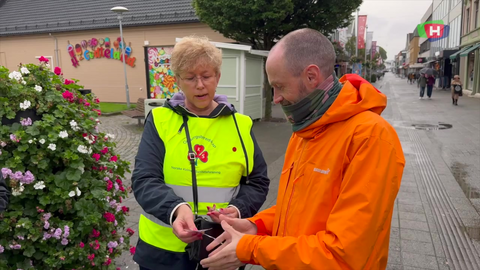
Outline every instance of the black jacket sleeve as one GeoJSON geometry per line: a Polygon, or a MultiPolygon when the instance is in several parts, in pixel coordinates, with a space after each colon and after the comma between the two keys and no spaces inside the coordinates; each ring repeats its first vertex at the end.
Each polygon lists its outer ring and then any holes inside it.
{"type": "Polygon", "coordinates": [[[246,177],[242,177],[240,189],[236,197],[229,203],[239,209],[242,218],[246,218],[254,216],[265,202],[269,189],[269,185],[270,181],[267,174],[267,166],[260,148],[256,140],[252,131],[251,130],[251,135],[254,145],[254,163],[252,171],[249,175],[248,182],[246,184],[246,177]]]}
{"type": "Polygon", "coordinates": [[[165,184],[163,170],[163,166],[165,154],[165,146],[158,133],[154,124],[152,114],[149,114],[146,120],[144,130],[135,161],[135,167],[132,176],[132,185],[135,197],[137,201],[144,211],[156,217],[165,223],[170,225],[170,218],[172,210],[179,204],[185,202],[184,199],[176,195],[172,189],[165,184]]]}
{"type": "Polygon", "coordinates": [[[9,192],[4,179],[1,173],[0,176],[0,212],[2,212],[6,210],[8,205],[10,192],[9,192]]]}

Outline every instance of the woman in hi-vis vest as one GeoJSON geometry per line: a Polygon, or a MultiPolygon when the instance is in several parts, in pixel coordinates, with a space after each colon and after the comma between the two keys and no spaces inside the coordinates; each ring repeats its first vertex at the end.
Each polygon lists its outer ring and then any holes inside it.
{"type": "Polygon", "coordinates": [[[161,107],[153,109],[146,119],[145,127],[136,158],[132,181],[134,196],[144,211],[139,220],[139,239],[134,257],[141,269],[156,270],[177,270],[201,269],[196,262],[191,260],[185,249],[187,245],[203,237],[196,231],[194,209],[197,209],[197,215],[219,223],[219,213],[232,217],[245,218],[255,215],[266,199],[269,183],[266,164],[252,131],[252,121],[250,117],[237,113],[224,95],[215,95],[220,76],[223,53],[205,38],[193,37],[186,37],[176,44],[171,55],[171,68],[175,75],[176,82],[182,91],[176,94],[161,107]]]}

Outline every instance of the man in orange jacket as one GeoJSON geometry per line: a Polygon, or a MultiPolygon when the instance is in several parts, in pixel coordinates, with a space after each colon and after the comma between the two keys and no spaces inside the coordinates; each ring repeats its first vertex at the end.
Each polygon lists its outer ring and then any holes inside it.
{"type": "Polygon", "coordinates": [[[293,128],[293,133],[287,149],[280,181],[276,205],[248,219],[234,219],[220,215],[225,232],[207,247],[209,251],[224,241],[222,245],[201,262],[202,266],[211,270],[222,270],[235,269],[244,264],[256,264],[268,269],[385,269],[387,265],[390,229],[394,203],[399,189],[405,163],[401,145],[393,127],[380,116],[387,103],[386,96],[358,75],[348,74],[338,80],[333,72],[335,60],[335,51],[329,40],[319,32],[311,29],[301,29],[288,34],[271,50],[266,63],[268,78],[274,89],[274,102],[280,103],[293,128]]]}

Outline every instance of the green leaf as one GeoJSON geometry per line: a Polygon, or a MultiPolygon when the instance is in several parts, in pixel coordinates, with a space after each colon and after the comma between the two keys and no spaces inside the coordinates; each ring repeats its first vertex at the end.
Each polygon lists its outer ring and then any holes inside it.
{"type": "Polygon", "coordinates": [[[25,145],[20,145],[17,149],[19,150],[17,151],[24,152],[29,148],[29,145],[23,144],[25,145]]]}
{"type": "Polygon", "coordinates": [[[91,212],[97,212],[98,210],[98,209],[94,203],[90,201],[88,201],[84,198],[83,198],[76,202],[74,207],[80,217],[84,217],[88,215],[91,212]]]}
{"type": "Polygon", "coordinates": [[[43,195],[45,196],[40,196],[39,198],[39,202],[42,206],[46,206],[46,205],[50,204],[51,200],[49,195],[43,195]]]}
{"type": "Polygon", "coordinates": [[[68,181],[67,182],[66,173],[65,171],[59,174],[55,175],[55,179],[54,181],[57,187],[62,188],[62,189],[67,190],[71,189],[72,183],[68,181]]]}
{"type": "Polygon", "coordinates": [[[79,181],[81,177],[82,173],[79,169],[68,169],[66,174],[66,178],[71,181],[79,181]]]}
{"type": "Polygon", "coordinates": [[[27,257],[32,257],[33,255],[36,251],[33,245],[28,245],[26,249],[24,250],[23,255],[25,255],[27,257]]]}
{"type": "Polygon", "coordinates": [[[99,189],[95,189],[91,191],[92,194],[94,198],[98,199],[102,199],[106,197],[105,192],[107,191],[105,190],[99,189]]]}

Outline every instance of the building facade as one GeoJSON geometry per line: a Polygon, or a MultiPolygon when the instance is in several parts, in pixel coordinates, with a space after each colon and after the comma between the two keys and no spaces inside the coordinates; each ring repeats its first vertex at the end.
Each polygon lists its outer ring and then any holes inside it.
{"type": "MultiPolygon", "coordinates": [[[[103,102],[126,102],[125,86],[120,37],[119,24],[116,14],[109,10],[117,4],[117,1],[62,1],[69,6],[61,6],[55,1],[37,1],[17,0],[15,1],[0,1],[0,65],[5,66],[12,71],[17,70],[19,63],[38,63],[39,56],[44,56],[50,59],[52,69],[56,66],[61,67],[64,77],[78,79],[85,89],[90,89],[103,102]]],[[[139,0],[132,0],[125,4],[130,11],[124,14],[123,25],[123,33],[126,49],[127,76],[130,93],[130,102],[135,103],[137,99],[151,96],[151,89],[147,89],[148,63],[156,59],[148,59],[146,47],[172,47],[178,38],[190,35],[207,36],[211,41],[230,43],[234,42],[199,21],[195,14],[190,0],[164,1],[147,2],[139,0]]],[[[160,96],[168,97],[178,90],[173,82],[158,89],[160,96]]],[[[168,61],[162,54],[159,61],[168,61]]],[[[225,80],[230,74],[222,74],[225,80]]],[[[233,92],[227,95],[236,96],[233,92]]],[[[165,74],[169,72],[166,67],[165,74]]]]}
{"type": "Polygon", "coordinates": [[[463,7],[464,16],[461,40],[461,49],[459,54],[454,59],[459,63],[460,69],[460,76],[464,84],[464,88],[473,96],[480,96],[480,10],[479,12],[480,4],[480,0],[465,0],[463,7]]]}

